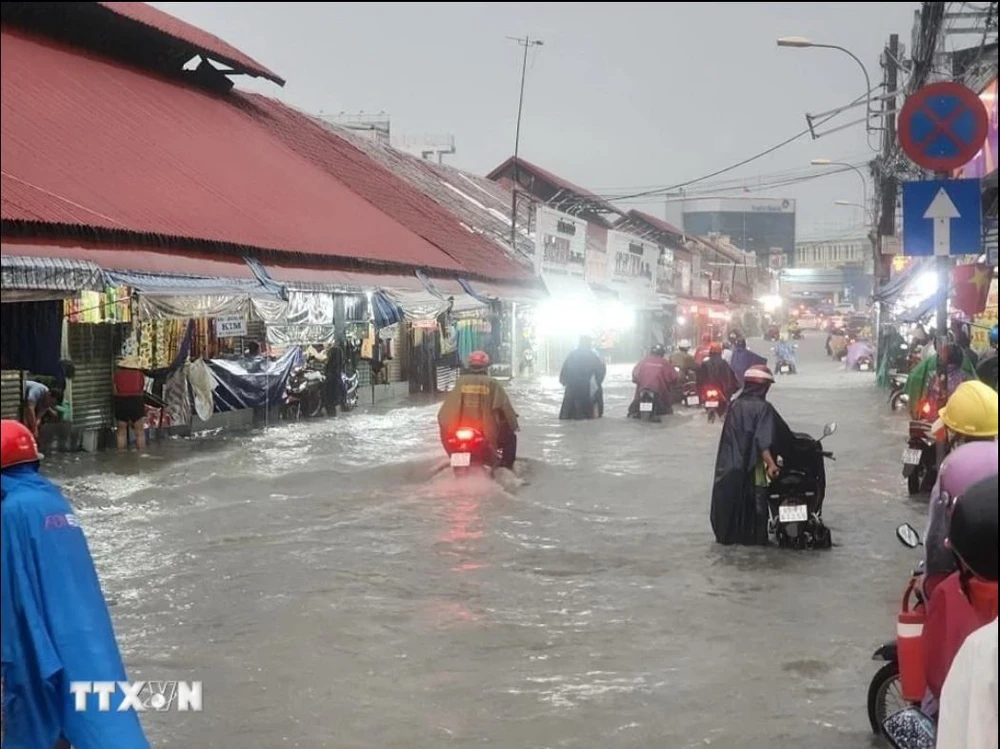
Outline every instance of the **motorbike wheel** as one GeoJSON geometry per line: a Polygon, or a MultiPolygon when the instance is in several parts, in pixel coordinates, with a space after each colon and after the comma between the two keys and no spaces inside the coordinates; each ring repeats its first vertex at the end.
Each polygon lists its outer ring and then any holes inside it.
{"type": "Polygon", "coordinates": [[[891,411],[895,413],[907,407],[908,403],[908,397],[904,391],[898,391],[891,394],[889,403],[891,411]]]}
{"type": "Polygon", "coordinates": [[[918,468],[919,469],[913,471],[907,478],[907,483],[908,495],[913,496],[919,494],[922,488],[924,471],[918,468]]]}
{"type": "Polygon", "coordinates": [[[358,397],[356,391],[354,394],[350,394],[346,396],[342,404],[342,410],[346,412],[354,409],[358,404],[358,397]]]}
{"type": "Polygon", "coordinates": [[[882,725],[887,716],[910,705],[902,696],[899,683],[899,671],[898,662],[891,661],[884,664],[873,677],[868,688],[867,701],[867,710],[872,732],[876,735],[881,735],[883,731],[882,725]]]}
{"type": "Polygon", "coordinates": [[[321,396],[317,393],[308,393],[304,395],[300,405],[303,416],[307,418],[315,418],[321,413],[323,406],[323,402],[321,396]]]}

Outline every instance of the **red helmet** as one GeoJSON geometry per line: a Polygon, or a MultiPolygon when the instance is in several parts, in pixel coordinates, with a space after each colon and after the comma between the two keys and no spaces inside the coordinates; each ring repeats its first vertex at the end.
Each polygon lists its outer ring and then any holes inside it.
{"type": "Polygon", "coordinates": [[[13,466],[40,461],[40,456],[36,442],[30,430],[18,421],[5,419],[0,422],[0,469],[5,469],[13,466]]]}
{"type": "Polygon", "coordinates": [[[479,350],[481,351],[475,351],[470,354],[467,361],[468,368],[472,370],[483,370],[488,368],[490,364],[490,360],[489,356],[486,352],[479,350]]]}
{"type": "Polygon", "coordinates": [[[712,341],[709,345],[709,353],[714,354],[721,354],[723,350],[723,346],[721,341],[712,341]]]}

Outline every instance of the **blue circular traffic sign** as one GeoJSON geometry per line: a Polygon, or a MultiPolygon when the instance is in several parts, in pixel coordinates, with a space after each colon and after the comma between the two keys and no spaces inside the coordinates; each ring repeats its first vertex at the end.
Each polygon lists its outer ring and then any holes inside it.
{"type": "Polygon", "coordinates": [[[906,99],[898,120],[898,133],[900,144],[907,156],[919,166],[936,171],[951,171],[968,163],[981,149],[987,136],[988,118],[984,102],[971,90],[958,82],[944,81],[925,86],[906,99]]]}

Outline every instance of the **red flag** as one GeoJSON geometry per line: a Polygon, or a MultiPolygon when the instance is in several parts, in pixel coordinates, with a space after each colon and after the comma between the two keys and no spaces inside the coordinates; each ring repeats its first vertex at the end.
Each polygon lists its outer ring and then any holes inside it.
{"type": "Polygon", "coordinates": [[[983,312],[986,306],[992,274],[992,267],[984,264],[972,263],[970,264],[956,265],[952,270],[952,305],[966,314],[970,318],[983,312]]]}

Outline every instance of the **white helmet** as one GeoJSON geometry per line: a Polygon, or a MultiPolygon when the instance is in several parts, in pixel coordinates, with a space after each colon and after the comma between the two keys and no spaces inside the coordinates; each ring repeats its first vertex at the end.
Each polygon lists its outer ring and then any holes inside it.
{"type": "Polygon", "coordinates": [[[678,344],[678,349],[682,350],[691,349],[691,342],[687,339],[682,339],[678,344]]]}

